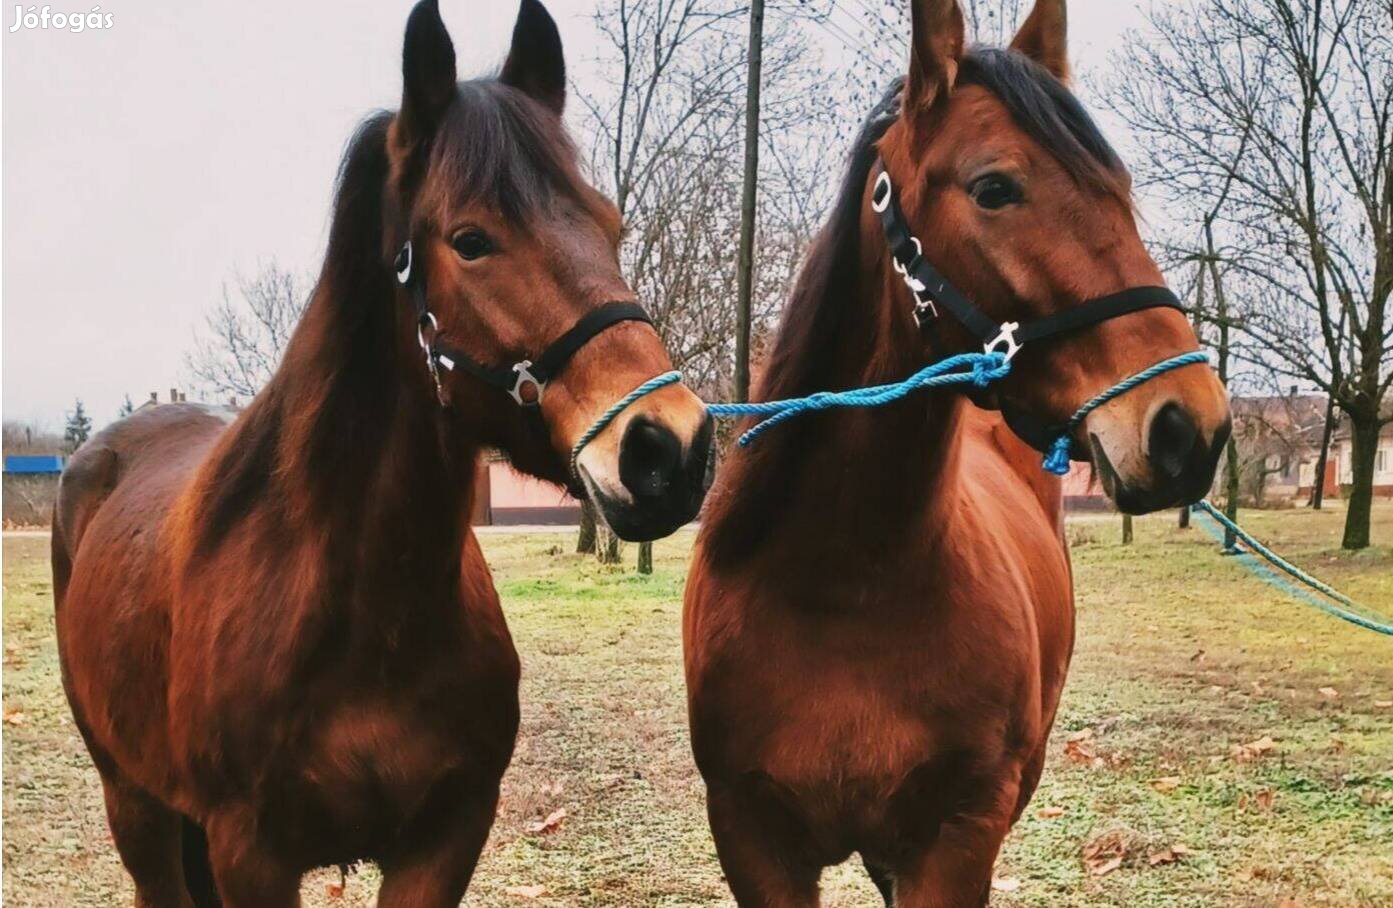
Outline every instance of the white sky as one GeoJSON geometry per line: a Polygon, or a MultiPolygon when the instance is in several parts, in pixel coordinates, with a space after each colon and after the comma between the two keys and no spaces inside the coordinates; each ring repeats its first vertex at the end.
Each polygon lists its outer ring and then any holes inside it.
{"type": "MultiPolygon", "coordinates": [[[[110,31],[10,30],[15,4],[0,7],[3,64],[3,416],[57,426],[79,396],[99,427],[113,418],[125,393],[138,404],[151,391],[186,385],[182,358],[200,321],[235,268],[249,273],[267,258],[310,275],[319,271],[334,176],[345,141],[370,109],[395,106],[400,92],[400,45],[410,0],[375,3],[196,0],[104,0],[101,8],[115,17],[110,31]]],[[[462,77],[500,64],[517,8],[513,1],[441,0],[443,14],[456,45],[462,77]]],[[[1097,72],[1126,29],[1141,24],[1140,3],[1129,0],[1070,0],[1071,40],[1076,72],[1097,72]]],[[[544,0],[559,24],[573,77],[585,82],[601,47],[590,19],[596,0],[544,0]]],[[[829,37],[824,50],[829,69],[849,54],[829,37]]],[[[838,179],[844,148],[827,158],[829,179],[838,179]]],[[[89,1],[54,5],[54,11],[91,10],[89,1]]],[[[1125,154],[1126,138],[1114,127],[1109,133],[1125,154]]]]}

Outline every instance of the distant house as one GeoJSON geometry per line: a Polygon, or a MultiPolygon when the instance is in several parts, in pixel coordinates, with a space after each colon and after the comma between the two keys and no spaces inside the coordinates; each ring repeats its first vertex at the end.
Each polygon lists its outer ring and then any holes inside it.
{"type": "MultiPolygon", "coordinates": [[[[1257,507],[1308,499],[1314,480],[1314,472],[1324,432],[1327,403],[1326,395],[1298,393],[1294,386],[1289,394],[1270,396],[1234,396],[1230,401],[1233,420],[1233,434],[1238,454],[1239,488],[1241,499],[1257,507]]],[[[1326,466],[1325,495],[1336,495],[1333,468],[1326,466]]],[[[1227,458],[1220,460],[1220,487],[1226,482],[1227,458]]]]}
{"type": "MultiPolygon", "coordinates": [[[[1374,494],[1379,497],[1393,497],[1393,423],[1386,423],[1381,429],[1378,446],[1375,456],[1374,494]]],[[[1333,435],[1331,457],[1334,462],[1333,473],[1342,489],[1347,489],[1352,482],[1352,467],[1353,445],[1349,423],[1346,419],[1341,421],[1333,435]]],[[[1387,416],[1393,416],[1393,402],[1387,402],[1388,409],[1387,416]]]]}

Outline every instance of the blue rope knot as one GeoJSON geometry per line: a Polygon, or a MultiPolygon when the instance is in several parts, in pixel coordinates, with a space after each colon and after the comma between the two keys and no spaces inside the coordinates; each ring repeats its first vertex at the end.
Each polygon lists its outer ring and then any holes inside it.
{"type": "Polygon", "coordinates": [[[1192,364],[1208,363],[1208,355],[1201,351],[1194,351],[1165,359],[1120,381],[1083,404],[1069,419],[1059,435],[1052,443],[1042,465],[1047,472],[1062,476],[1068,474],[1070,461],[1069,453],[1073,434],[1089,414],[1103,405],[1142,384],[1167,372],[1192,364]]]}
{"type": "Polygon", "coordinates": [[[1071,463],[1070,452],[1072,441],[1071,433],[1066,432],[1055,439],[1043,462],[1043,467],[1047,472],[1060,476],[1064,476],[1069,472],[1071,463]]]}

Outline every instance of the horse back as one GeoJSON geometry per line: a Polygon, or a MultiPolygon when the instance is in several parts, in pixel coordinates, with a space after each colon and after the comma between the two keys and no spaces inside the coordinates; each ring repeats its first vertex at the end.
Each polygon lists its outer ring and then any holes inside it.
{"type": "Polygon", "coordinates": [[[167,541],[162,530],[174,503],[209,449],[231,420],[229,412],[197,405],[169,404],[137,413],[101,431],[73,455],[61,477],[55,506],[52,537],[56,632],[64,682],[76,721],[100,765],[138,766],[168,748],[162,737],[163,722],[150,717],[165,710],[170,598],[167,541]]]}

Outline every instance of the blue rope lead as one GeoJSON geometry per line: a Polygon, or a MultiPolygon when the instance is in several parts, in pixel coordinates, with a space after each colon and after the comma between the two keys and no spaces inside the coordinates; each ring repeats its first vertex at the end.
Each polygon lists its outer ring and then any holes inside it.
{"type": "Polygon", "coordinates": [[[765,417],[740,436],[739,444],[746,447],[761,434],[776,425],[799,414],[836,408],[863,408],[880,406],[903,398],[916,390],[962,384],[971,384],[980,388],[1009,374],[1010,364],[1002,353],[973,353],[953,356],[929,366],[902,381],[865,388],[834,392],[820,392],[806,397],[755,403],[708,403],[708,412],[717,417],[740,416],[760,416],[765,417]]]}
{"type": "MultiPolygon", "coordinates": [[[[1371,611],[1277,555],[1228,518],[1224,513],[1206,499],[1192,505],[1192,510],[1205,514],[1231,532],[1244,543],[1249,550],[1304,584],[1341,604],[1343,608],[1309,596],[1299,596],[1327,613],[1363,628],[1393,637],[1393,624],[1381,622],[1357,613],[1371,611]]],[[[1254,563],[1251,567],[1261,570],[1261,565],[1254,563]]],[[[1295,588],[1292,593],[1300,593],[1295,588]]]]}
{"type": "Polygon", "coordinates": [[[1195,351],[1166,359],[1119,382],[1082,405],[1070,418],[1059,437],[1054,441],[1043,463],[1044,470],[1062,476],[1068,473],[1070,468],[1070,451],[1074,431],[1092,411],[1138,386],[1162,374],[1188,365],[1208,362],[1207,354],[1201,351],[1195,351]]]}
{"type": "Polygon", "coordinates": [[[577,476],[577,461],[584,447],[591,441],[628,407],[641,398],[661,388],[682,381],[682,375],[680,371],[673,370],[659,375],[644,382],[615,403],[598,418],[573,446],[570,457],[571,476],[577,476]]]}

